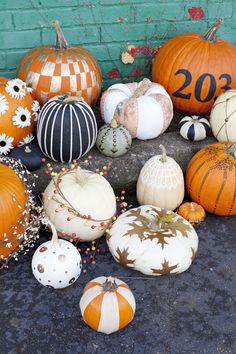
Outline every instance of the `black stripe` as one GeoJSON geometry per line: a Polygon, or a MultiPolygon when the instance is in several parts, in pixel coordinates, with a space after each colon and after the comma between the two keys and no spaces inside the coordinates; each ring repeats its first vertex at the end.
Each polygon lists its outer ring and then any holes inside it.
{"type": "Polygon", "coordinates": [[[189,128],[187,134],[187,136],[188,140],[193,141],[194,141],[195,135],[195,131],[194,124],[192,124],[189,128]]]}

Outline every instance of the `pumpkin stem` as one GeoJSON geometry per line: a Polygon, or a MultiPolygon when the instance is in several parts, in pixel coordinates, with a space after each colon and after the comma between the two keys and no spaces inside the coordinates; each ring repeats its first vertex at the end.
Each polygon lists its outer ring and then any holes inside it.
{"type": "Polygon", "coordinates": [[[27,153],[31,153],[31,151],[32,151],[28,145],[25,147],[25,152],[27,153]]]}
{"type": "Polygon", "coordinates": [[[160,160],[160,161],[164,163],[167,162],[166,150],[164,146],[165,145],[160,144],[159,147],[161,148],[162,152],[162,156],[160,160]]]}
{"type": "Polygon", "coordinates": [[[103,289],[103,291],[108,292],[114,292],[118,289],[118,285],[116,283],[115,279],[111,278],[113,277],[108,277],[106,280],[101,286],[103,289]]]}
{"type": "Polygon", "coordinates": [[[190,206],[190,211],[192,212],[196,211],[195,210],[193,203],[191,201],[190,206]]]}
{"type": "Polygon", "coordinates": [[[110,124],[110,125],[113,129],[117,128],[118,124],[116,120],[116,119],[113,118],[110,124]]]}
{"type": "Polygon", "coordinates": [[[132,95],[132,97],[137,98],[145,94],[146,91],[148,90],[152,83],[148,78],[144,78],[141,83],[136,89],[132,95]]]}
{"type": "Polygon", "coordinates": [[[172,223],[174,218],[176,214],[173,212],[172,212],[169,214],[163,210],[163,211],[160,212],[156,217],[146,212],[142,212],[141,215],[143,216],[147,219],[148,225],[151,230],[151,231],[156,232],[162,228],[164,224],[172,223]]]}
{"type": "Polygon", "coordinates": [[[215,42],[216,40],[216,39],[215,35],[218,29],[224,21],[223,18],[219,18],[211,27],[211,28],[207,30],[207,32],[203,35],[203,39],[208,41],[215,42]]]}
{"type": "Polygon", "coordinates": [[[236,158],[236,142],[234,143],[227,149],[227,153],[236,158]]]}
{"type": "Polygon", "coordinates": [[[57,247],[59,246],[59,242],[57,232],[55,227],[53,223],[47,218],[44,221],[43,219],[43,223],[47,224],[51,229],[52,233],[52,240],[51,238],[52,243],[52,247],[57,247]]]}
{"type": "Polygon", "coordinates": [[[81,186],[82,187],[86,184],[87,180],[87,177],[84,171],[79,167],[77,167],[76,170],[75,175],[76,173],[76,178],[78,182],[81,186]]]}
{"type": "Polygon", "coordinates": [[[56,34],[56,43],[55,45],[57,49],[67,49],[69,45],[68,44],[65,38],[61,28],[58,20],[53,20],[51,23],[51,25],[55,28],[56,34]]]}
{"type": "Polygon", "coordinates": [[[62,100],[61,102],[64,104],[75,104],[75,103],[83,101],[83,98],[80,96],[69,96],[65,95],[65,96],[62,100]]]}

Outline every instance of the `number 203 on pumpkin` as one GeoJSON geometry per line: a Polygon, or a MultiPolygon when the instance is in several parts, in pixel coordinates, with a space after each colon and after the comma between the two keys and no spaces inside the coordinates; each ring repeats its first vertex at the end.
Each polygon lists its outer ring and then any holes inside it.
{"type": "MultiPolygon", "coordinates": [[[[216,89],[217,86],[215,77],[212,74],[208,73],[202,73],[204,74],[200,75],[196,82],[194,89],[194,95],[197,101],[202,102],[202,103],[209,102],[212,98],[216,99],[218,97],[214,97],[216,89]],[[209,79],[209,87],[207,95],[203,98],[201,94],[203,86],[207,79],[208,81],[209,79]]],[[[180,69],[175,72],[175,76],[179,75],[183,75],[185,76],[185,80],[181,87],[176,90],[176,91],[172,93],[172,96],[179,98],[186,99],[190,99],[192,95],[192,93],[190,92],[184,91],[187,93],[183,93],[183,89],[184,90],[191,84],[192,80],[192,76],[190,72],[188,70],[184,69],[180,69]]],[[[218,80],[222,81],[222,85],[220,89],[225,91],[231,89],[231,85],[232,79],[230,75],[226,73],[222,73],[218,78],[218,80]]]]}

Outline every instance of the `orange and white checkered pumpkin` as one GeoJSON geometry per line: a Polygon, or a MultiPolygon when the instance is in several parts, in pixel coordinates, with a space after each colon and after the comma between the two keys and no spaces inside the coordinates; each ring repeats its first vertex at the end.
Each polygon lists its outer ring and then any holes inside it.
{"type": "Polygon", "coordinates": [[[66,93],[72,96],[82,96],[85,101],[90,105],[94,105],[96,102],[101,90],[102,78],[100,68],[95,57],[87,50],[78,46],[69,46],[65,38],[59,25],[58,21],[52,21],[52,26],[55,28],[57,35],[56,45],[43,46],[31,49],[25,56],[20,63],[18,67],[18,77],[25,81],[28,86],[32,87],[34,96],[42,105],[51,98],[62,93],[66,93]]]}
{"type": "Polygon", "coordinates": [[[84,320],[92,329],[106,334],[110,334],[115,332],[129,324],[132,320],[134,316],[136,306],[134,297],[128,285],[124,282],[116,278],[101,276],[89,282],[84,289],[84,291],[80,301],[80,308],[84,320]]]}
{"type": "Polygon", "coordinates": [[[39,105],[37,101],[34,101],[25,83],[19,79],[10,79],[2,77],[0,79],[0,155],[7,155],[13,147],[24,145],[29,143],[33,138],[33,131],[35,123],[38,117],[39,105]]]}

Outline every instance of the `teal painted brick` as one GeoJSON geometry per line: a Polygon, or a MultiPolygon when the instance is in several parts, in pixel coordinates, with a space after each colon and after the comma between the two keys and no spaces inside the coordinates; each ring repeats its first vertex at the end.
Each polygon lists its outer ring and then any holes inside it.
{"type": "Polygon", "coordinates": [[[40,0],[1,0],[0,3],[2,11],[4,9],[19,9],[32,8],[33,5],[38,6],[40,2],[40,0]]]}
{"type": "Polygon", "coordinates": [[[0,69],[5,69],[6,65],[6,57],[5,53],[1,53],[0,51],[0,69]]]}
{"type": "MultiPolygon", "coordinates": [[[[0,12],[0,30],[4,30],[9,29],[12,27],[12,21],[11,14],[10,12],[6,12],[4,11],[5,12],[0,12]]],[[[1,6],[1,2],[0,4],[1,6]]]]}
{"type": "Polygon", "coordinates": [[[175,20],[182,20],[184,16],[184,9],[182,5],[183,4],[175,3],[176,2],[159,4],[157,1],[156,4],[148,4],[140,5],[135,7],[135,22],[146,22],[148,18],[152,21],[175,20]]]}
{"type": "Polygon", "coordinates": [[[220,17],[227,18],[231,18],[233,14],[234,6],[234,2],[222,2],[218,4],[211,3],[211,4],[209,3],[207,7],[208,9],[208,18],[213,19],[211,18],[215,19],[220,17]]]}
{"type": "Polygon", "coordinates": [[[10,70],[12,71],[8,70],[0,70],[0,76],[10,78],[15,78],[16,76],[16,70],[10,70]]]}
{"type": "MultiPolygon", "coordinates": [[[[46,8],[65,7],[78,6],[82,4],[80,3],[85,3],[89,1],[83,0],[84,1],[78,0],[40,0],[41,5],[46,8]]],[[[95,3],[98,1],[96,0],[90,0],[90,2],[95,3]]]]}
{"type": "Polygon", "coordinates": [[[60,22],[62,26],[69,27],[91,24],[102,23],[117,23],[119,17],[124,18],[124,21],[129,22],[130,18],[130,6],[118,6],[101,8],[97,6],[86,6],[81,7],[59,8],[44,10],[27,10],[19,12],[17,11],[13,13],[14,24],[17,29],[33,29],[43,27],[51,27],[51,21],[56,19],[60,22]]]}
{"type": "Polygon", "coordinates": [[[102,41],[107,42],[114,42],[112,41],[118,42],[125,41],[134,42],[136,39],[144,41],[146,36],[151,37],[156,36],[159,31],[158,28],[159,25],[150,23],[146,24],[146,26],[143,26],[143,24],[137,24],[127,25],[123,23],[119,24],[116,24],[108,26],[109,25],[103,25],[101,28],[101,37],[102,41]]]}
{"type": "Polygon", "coordinates": [[[126,50],[125,49],[125,46],[114,44],[110,44],[106,45],[100,44],[102,45],[83,45],[83,49],[84,48],[88,50],[100,61],[110,61],[120,59],[122,51],[126,50]]]}
{"type": "Polygon", "coordinates": [[[25,54],[26,54],[27,50],[20,50],[18,51],[7,51],[6,54],[6,64],[8,69],[15,69],[25,54]]]}
{"type": "Polygon", "coordinates": [[[1,32],[1,49],[10,49],[27,48],[31,48],[40,44],[40,31],[19,31],[15,32],[1,32]]]}
{"type": "MultiPolygon", "coordinates": [[[[65,36],[69,44],[74,45],[72,44],[84,46],[83,45],[83,44],[94,43],[98,43],[100,40],[100,35],[99,31],[96,26],[89,26],[85,28],[72,28],[74,29],[64,28],[63,31],[65,36]]],[[[43,28],[42,33],[42,43],[45,44],[54,44],[55,42],[55,35],[54,31],[50,30],[44,30],[43,28]]]]}

